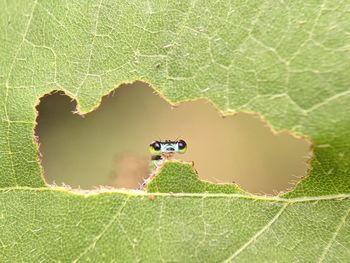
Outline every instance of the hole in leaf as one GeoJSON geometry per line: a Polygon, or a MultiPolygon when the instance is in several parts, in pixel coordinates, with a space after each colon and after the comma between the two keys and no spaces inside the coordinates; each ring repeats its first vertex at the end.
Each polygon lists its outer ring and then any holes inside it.
{"type": "Polygon", "coordinates": [[[175,157],[187,161],[193,161],[201,179],[221,183],[234,181],[245,190],[257,194],[276,194],[291,188],[301,177],[306,175],[311,154],[311,144],[306,140],[297,138],[286,132],[275,134],[257,114],[238,113],[232,116],[222,117],[207,100],[185,102],[173,108],[145,83],[136,82],[132,84],[123,85],[108,96],[104,97],[98,109],[83,116],[74,113],[77,106],[76,102],[61,92],[57,92],[44,96],[37,107],[38,112],[37,125],[35,132],[39,139],[42,162],[47,182],[59,184],[64,183],[76,188],[92,189],[100,185],[118,187],[137,188],[142,179],[147,177],[150,157],[148,146],[151,141],[159,139],[166,140],[185,139],[188,144],[187,153],[175,157]]]}

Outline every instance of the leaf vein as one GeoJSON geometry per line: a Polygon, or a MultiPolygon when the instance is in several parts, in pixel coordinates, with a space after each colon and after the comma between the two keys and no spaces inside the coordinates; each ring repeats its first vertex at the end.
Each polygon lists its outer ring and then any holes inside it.
{"type": "Polygon", "coordinates": [[[185,197],[210,198],[232,198],[249,199],[257,201],[284,202],[288,204],[319,201],[336,200],[340,201],[346,199],[350,199],[350,193],[342,194],[329,195],[315,196],[310,196],[290,198],[266,196],[260,196],[244,194],[233,194],[211,193],[149,193],[142,191],[134,190],[108,189],[104,189],[96,191],[89,191],[79,190],[75,189],[72,191],[62,187],[48,188],[50,187],[37,187],[39,188],[29,187],[18,186],[12,187],[0,188],[0,192],[6,193],[11,191],[46,192],[46,191],[59,193],[70,194],[87,198],[90,196],[101,194],[123,194],[129,196],[155,196],[172,197],[176,198],[185,197]]]}
{"type": "Polygon", "coordinates": [[[269,229],[278,219],[282,214],[289,204],[287,203],[282,206],[282,207],[270,221],[253,236],[237,250],[227,259],[222,262],[230,262],[242,252],[250,245],[255,241],[269,229]]]}
{"type": "Polygon", "coordinates": [[[340,218],[340,222],[337,226],[334,233],[333,234],[330,239],[320,257],[318,261],[316,262],[320,263],[323,262],[326,257],[327,254],[333,243],[334,243],[337,236],[340,231],[340,230],[347,221],[347,218],[350,214],[350,206],[345,213],[343,217],[340,218]]]}
{"type": "Polygon", "coordinates": [[[103,236],[112,225],[117,221],[119,216],[120,216],[126,205],[128,200],[129,200],[130,196],[128,196],[120,207],[116,214],[114,215],[110,221],[102,230],[93,240],[91,244],[80,254],[79,254],[77,258],[72,261],[73,263],[77,262],[92,249],[96,246],[97,243],[103,236]]]}

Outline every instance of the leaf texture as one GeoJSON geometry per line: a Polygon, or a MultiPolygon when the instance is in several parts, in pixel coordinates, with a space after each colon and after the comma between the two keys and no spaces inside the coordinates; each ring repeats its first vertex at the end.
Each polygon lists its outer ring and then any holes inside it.
{"type": "Polygon", "coordinates": [[[350,36],[349,1],[168,1],[68,1],[22,0],[10,1],[0,0],[0,29],[0,256],[2,262],[111,262],[150,262],[165,261],[188,262],[295,262],[347,262],[350,257],[350,178],[349,174],[350,98],[350,36]],[[293,190],[281,197],[272,198],[252,196],[231,185],[221,186],[211,185],[197,180],[195,172],[188,169],[187,164],[167,165],[149,187],[149,193],[114,191],[91,195],[78,194],[48,187],[45,183],[38,159],[38,148],[33,137],[36,116],[35,107],[40,97],[54,90],[62,90],[78,102],[80,112],[86,113],[97,107],[102,97],[120,85],[138,80],[148,82],[171,103],[206,97],[224,114],[232,114],[239,111],[258,112],[277,131],[287,130],[312,141],[314,154],[309,173],[293,190]]]}

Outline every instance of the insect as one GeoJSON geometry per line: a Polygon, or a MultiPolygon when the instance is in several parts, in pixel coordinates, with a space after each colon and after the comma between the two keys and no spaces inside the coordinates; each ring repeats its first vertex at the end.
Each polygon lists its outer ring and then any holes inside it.
{"type": "Polygon", "coordinates": [[[185,153],[187,149],[187,145],[185,141],[184,140],[180,140],[174,141],[167,140],[163,142],[161,141],[153,141],[149,146],[149,150],[152,155],[152,160],[169,159],[173,157],[175,153],[179,153],[181,154],[185,153]]]}
{"type": "Polygon", "coordinates": [[[172,159],[176,153],[178,153],[182,154],[186,152],[187,148],[187,143],[183,140],[177,140],[173,141],[169,140],[164,140],[166,141],[153,141],[149,146],[149,150],[152,156],[151,159],[150,167],[151,175],[145,180],[144,181],[140,187],[142,189],[146,186],[149,181],[155,176],[155,169],[158,167],[166,160],[172,159]]]}

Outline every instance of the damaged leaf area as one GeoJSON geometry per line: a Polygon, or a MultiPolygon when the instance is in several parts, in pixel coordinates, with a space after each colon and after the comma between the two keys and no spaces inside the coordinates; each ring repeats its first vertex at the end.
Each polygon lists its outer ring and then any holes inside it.
{"type": "Polygon", "coordinates": [[[294,262],[347,262],[350,257],[350,178],[349,174],[350,102],[350,64],[349,3],[345,1],[312,2],[240,1],[125,1],[121,3],[113,1],[73,1],[63,2],[35,0],[31,1],[0,1],[0,82],[0,262],[139,262],[173,261],[178,262],[294,262]],[[62,90],[79,103],[79,111],[86,113],[97,107],[102,97],[123,83],[128,83],[139,80],[149,83],[166,99],[174,104],[183,101],[206,97],[224,114],[232,114],[239,111],[258,112],[277,132],[285,130],[310,139],[313,145],[314,154],[309,173],[294,189],[280,197],[260,197],[244,193],[233,185],[217,185],[199,181],[191,165],[180,163],[167,163],[148,187],[148,192],[114,190],[93,194],[79,194],[46,185],[38,159],[38,147],[33,136],[36,116],[35,108],[41,96],[55,90],[62,90]]]}

